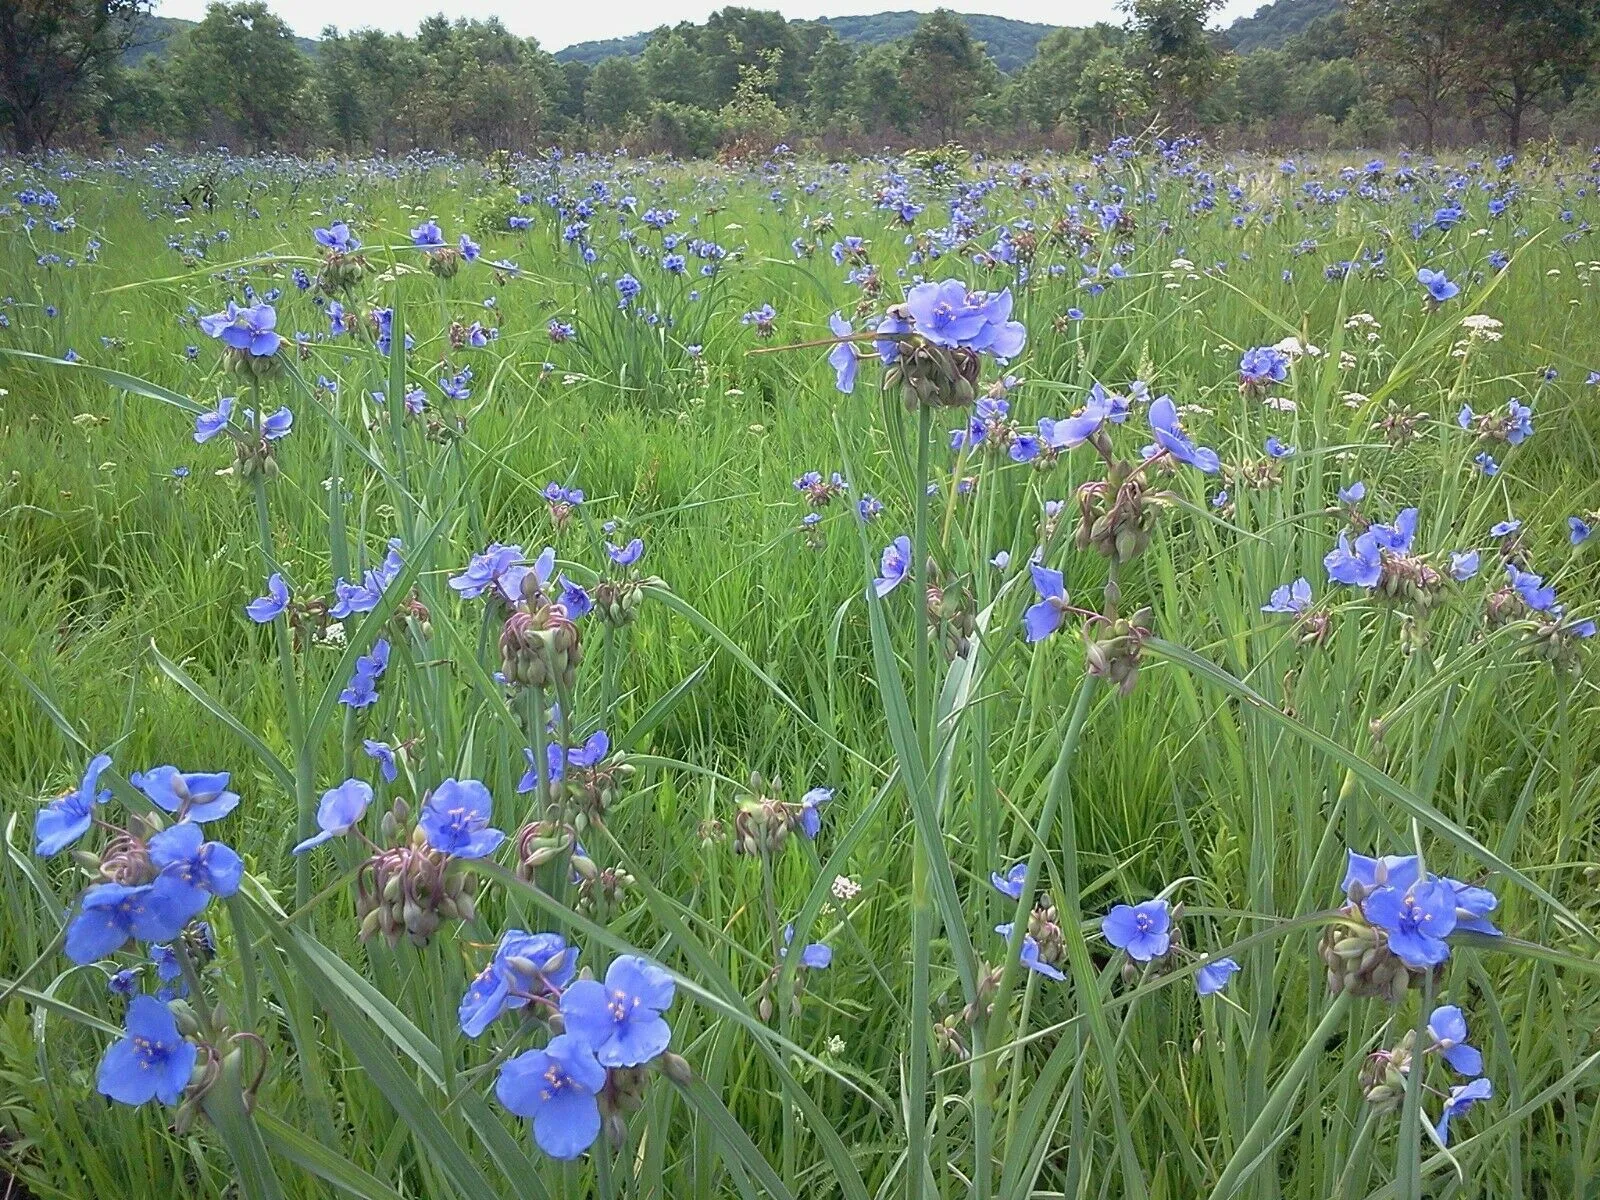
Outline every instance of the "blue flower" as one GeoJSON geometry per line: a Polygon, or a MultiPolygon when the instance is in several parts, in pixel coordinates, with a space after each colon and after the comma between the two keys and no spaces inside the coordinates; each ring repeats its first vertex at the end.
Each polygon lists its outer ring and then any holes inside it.
{"type": "MultiPolygon", "coordinates": [[[[834,346],[828,356],[828,362],[835,369],[837,390],[846,394],[853,393],[859,366],[859,359],[852,344],[842,341],[834,346]]],[[[844,320],[839,312],[834,312],[829,319],[830,328],[836,337],[843,338],[847,337],[853,332],[850,323],[844,320]]]]}
{"type": "Polygon", "coordinates": [[[1510,518],[1492,525],[1489,531],[1490,535],[1496,537],[1507,537],[1515,533],[1522,527],[1521,519],[1510,518]]]}
{"type": "Polygon", "coordinates": [[[1369,588],[1376,586],[1382,573],[1382,557],[1377,538],[1370,529],[1357,537],[1353,548],[1347,532],[1340,532],[1337,546],[1324,557],[1324,565],[1331,582],[1369,588]]]}
{"type": "Polygon", "coordinates": [[[1281,585],[1272,592],[1268,603],[1261,608],[1261,612],[1284,614],[1300,614],[1311,604],[1312,598],[1311,588],[1307,579],[1300,577],[1291,584],[1281,585]]]}
{"type": "Polygon", "coordinates": [[[557,577],[561,589],[560,603],[570,617],[576,620],[588,614],[593,608],[593,600],[585,589],[562,574],[557,577]]]}
{"type": "Polygon", "coordinates": [[[68,924],[64,945],[65,953],[73,962],[83,965],[106,957],[119,949],[132,938],[157,942],[172,941],[192,916],[193,890],[178,879],[161,876],[154,883],[134,886],[112,883],[94,885],[86,891],[80,903],[80,913],[68,924]]]}
{"type": "Polygon", "coordinates": [[[381,776],[387,782],[392,782],[398,777],[398,767],[393,749],[386,743],[370,739],[364,739],[363,747],[366,754],[379,763],[381,776]]]}
{"type": "Polygon", "coordinates": [[[1029,562],[1034,588],[1041,599],[1026,609],[1024,614],[1025,638],[1028,643],[1037,642],[1053,633],[1061,626],[1069,602],[1062,572],[1044,567],[1036,562],[1029,562]]]}
{"type": "Polygon", "coordinates": [[[1298,451],[1295,446],[1283,444],[1276,436],[1269,436],[1266,440],[1264,446],[1265,453],[1271,458],[1278,459],[1291,457],[1298,451]]]}
{"type": "Polygon", "coordinates": [[[548,1156],[560,1160],[574,1160],[593,1144],[602,1127],[596,1094],[605,1086],[607,1074],[589,1044],[569,1032],[552,1038],[545,1048],[527,1051],[505,1062],[496,1081],[496,1097],[509,1112],[532,1119],[534,1141],[548,1156]]]}
{"type": "Polygon", "coordinates": [[[880,560],[880,575],[873,580],[873,591],[881,599],[904,581],[909,570],[912,551],[910,537],[901,534],[883,550],[880,560]]]}
{"type": "Polygon", "coordinates": [[[928,341],[940,346],[953,347],[966,345],[984,331],[989,320],[980,308],[969,305],[966,285],[959,280],[951,279],[941,283],[925,282],[912,287],[907,294],[905,306],[914,320],[917,332],[928,341]]]}
{"type": "Polygon", "coordinates": [[[1228,986],[1232,975],[1243,969],[1231,956],[1210,961],[1199,969],[1196,976],[1196,990],[1198,995],[1209,995],[1219,992],[1228,986]]]}
{"type": "Polygon", "coordinates": [[[155,805],[190,821],[201,823],[226,817],[238,805],[240,797],[227,789],[231,773],[185,773],[170,765],[163,765],[143,773],[136,773],[130,779],[132,785],[142,791],[155,805]]]}
{"type": "Polygon", "coordinates": [[[38,812],[35,827],[36,844],[35,853],[43,858],[53,856],[77,841],[92,826],[94,806],[105,802],[111,796],[111,791],[98,789],[99,777],[112,762],[111,755],[99,754],[89,762],[77,787],[56,798],[38,812]]]}
{"type": "Polygon", "coordinates": [[[350,253],[360,248],[362,242],[350,233],[348,226],[345,222],[336,222],[327,228],[315,228],[312,234],[318,243],[339,253],[350,253]]]}
{"type": "Polygon", "coordinates": [[[218,402],[216,409],[197,416],[195,420],[194,439],[197,443],[205,443],[223,429],[229,422],[235,401],[235,397],[222,397],[218,402]]]}
{"type": "Polygon", "coordinates": [[[130,1002],[125,1021],[126,1036],[109,1047],[102,1059],[97,1072],[97,1087],[100,1093],[120,1103],[137,1106],[155,1098],[167,1106],[176,1104],[189,1084],[198,1054],[197,1046],[180,1036],[174,1016],[166,1005],[153,997],[140,995],[130,1002]]]}
{"type": "Polygon", "coordinates": [[[1501,936],[1500,932],[1488,919],[1488,915],[1498,907],[1498,899],[1487,889],[1448,878],[1442,881],[1455,891],[1456,919],[1456,931],[1470,931],[1492,936],[1501,936]]]}
{"type": "MultiPolygon", "coordinates": [[[[1220,469],[1220,459],[1214,450],[1196,446],[1182,429],[1175,406],[1169,396],[1162,396],[1153,401],[1149,410],[1149,421],[1156,438],[1157,446],[1178,461],[1193,466],[1206,473],[1213,473],[1220,469]]],[[[1146,457],[1151,457],[1154,448],[1147,448],[1146,457]]]]}
{"type": "MultiPolygon", "coordinates": [[[[1065,980],[1065,974],[1052,964],[1044,961],[1040,958],[1040,948],[1035,938],[1030,934],[1024,933],[1022,947],[1019,953],[1019,960],[1026,968],[1058,982],[1065,980]]],[[[994,930],[1010,943],[1014,932],[1014,923],[1007,922],[996,926],[994,930]]]]}
{"type": "Polygon", "coordinates": [[[1352,850],[1347,850],[1347,872],[1341,887],[1347,899],[1354,900],[1353,889],[1360,888],[1362,896],[1378,887],[1387,886],[1409,888],[1419,877],[1419,860],[1415,855],[1374,858],[1358,854],[1352,850]]]}
{"type": "Polygon", "coordinates": [[[821,821],[820,808],[833,799],[833,789],[819,787],[808,790],[801,798],[798,819],[801,833],[809,840],[814,840],[820,832],[821,821]]]}
{"type": "Polygon", "coordinates": [[[437,248],[444,246],[443,232],[435,220],[429,220],[409,231],[413,245],[420,248],[437,248]]]}
{"type": "Polygon", "coordinates": [[[1352,505],[1360,502],[1365,497],[1366,491],[1364,483],[1360,481],[1355,481],[1347,487],[1341,488],[1338,493],[1338,498],[1342,504],[1352,505]]]}
{"type": "Polygon", "coordinates": [[[452,778],[441,782],[428,797],[423,806],[418,821],[430,846],[446,854],[468,859],[482,858],[497,849],[506,835],[488,824],[492,818],[493,802],[489,790],[479,781],[470,779],[458,781],[452,778]]]}
{"type": "Polygon", "coordinates": [[[1510,585],[1517,593],[1527,607],[1534,611],[1552,611],[1556,606],[1556,592],[1553,585],[1544,586],[1542,577],[1533,573],[1520,570],[1513,563],[1506,563],[1506,569],[1510,585]]]}
{"type": "Polygon", "coordinates": [[[1092,388],[1085,405],[1072,415],[1059,421],[1041,417],[1039,424],[1039,436],[1055,450],[1071,449],[1083,444],[1095,435],[1107,421],[1120,421],[1126,412],[1118,413],[1112,400],[1097,382],[1092,388]]]}
{"type": "Polygon", "coordinates": [[[1476,549],[1465,552],[1451,552],[1449,560],[1449,573],[1456,582],[1464,582],[1475,576],[1480,566],[1480,553],[1476,549]]]}
{"type": "Polygon", "coordinates": [[[1430,968],[1446,960],[1451,952],[1444,939],[1456,928],[1455,889],[1432,878],[1413,883],[1409,888],[1392,884],[1377,887],[1361,902],[1362,911],[1367,920],[1385,930],[1391,951],[1409,966],[1419,970],[1430,968]]]}
{"type": "Polygon", "coordinates": [[[1283,383],[1287,378],[1290,359],[1287,354],[1273,346],[1258,346],[1245,351],[1239,363],[1240,382],[1244,387],[1264,390],[1276,383],[1283,383]]]}
{"type": "Polygon", "coordinates": [[[473,980],[459,1005],[458,1018],[463,1033],[469,1037],[478,1037],[503,1013],[524,1008],[534,996],[553,996],[567,986],[577,972],[578,948],[568,946],[565,938],[555,933],[530,933],[512,929],[503,934],[491,960],[473,980]]]}
{"type": "Polygon", "coordinates": [[[562,994],[560,1005],[566,1031],[590,1045],[600,1063],[608,1067],[633,1067],[649,1062],[668,1049],[671,1030],[661,1015],[672,1004],[676,992],[673,978],[657,964],[642,956],[624,955],[614,960],[607,971],[605,982],[582,980],[572,983],[562,994]]]}
{"type": "Polygon", "coordinates": [[[267,580],[267,593],[247,604],[245,610],[250,618],[258,624],[265,624],[275,619],[287,609],[290,599],[290,592],[280,573],[274,572],[267,580]]]}
{"type": "Polygon", "coordinates": [[[1431,301],[1436,304],[1449,300],[1458,294],[1460,290],[1459,286],[1449,280],[1443,271],[1436,271],[1421,267],[1417,272],[1416,279],[1425,288],[1431,301]]]}
{"type": "Polygon", "coordinates": [[[1442,1108],[1436,1128],[1441,1143],[1448,1144],[1448,1126],[1453,1118],[1462,1116],[1478,1101],[1490,1099],[1493,1093],[1492,1082],[1487,1078],[1481,1077],[1452,1089],[1442,1108]]]}
{"type": "MultiPolygon", "coordinates": [[[[374,797],[373,787],[363,781],[353,778],[324,793],[320,800],[317,815],[319,832],[297,844],[291,851],[295,854],[302,854],[336,837],[343,836],[358,824],[374,797]]],[[[393,758],[391,753],[388,762],[392,768],[393,758]]],[[[382,745],[367,741],[367,746],[382,745]]]]}
{"type": "Polygon", "coordinates": [[[1479,451],[1473,458],[1473,462],[1485,477],[1491,478],[1499,474],[1500,466],[1492,456],[1486,451],[1479,451]]]}
{"type": "Polygon", "coordinates": [[[228,347],[254,357],[266,357],[276,353],[284,339],[274,331],[277,315],[271,305],[263,302],[243,309],[230,300],[225,311],[200,318],[198,323],[204,334],[220,340],[228,347]]]}
{"type": "Polygon", "coordinates": [[[1019,861],[1009,868],[1005,875],[995,872],[991,873],[991,881],[994,887],[1004,895],[1014,900],[1020,899],[1025,881],[1027,866],[1026,861],[1019,861]]]}
{"type": "Polygon", "coordinates": [[[1110,944],[1125,951],[1135,961],[1146,962],[1165,955],[1170,947],[1171,916],[1168,901],[1158,898],[1133,906],[1123,904],[1115,906],[1102,921],[1102,932],[1110,944]]]}
{"type": "Polygon", "coordinates": [[[1428,1020],[1428,1030],[1443,1057],[1455,1071],[1468,1077],[1482,1074],[1482,1056],[1480,1051],[1467,1043],[1468,1027],[1460,1008],[1453,1005],[1435,1007],[1428,1020]]]}
{"type": "Polygon", "coordinates": [[[642,539],[635,537],[625,546],[619,547],[609,542],[606,543],[607,553],[611,561],[618,566],[631,566],[641,558],[645,548],[642,539]]]}
{"type": "MultiPolygon", "coordinates": [[[[266,441],[280,440],[290,434],[293,423],[293,415],[289,408],[283,406],[271,414],[263,414],[259,422],[258,433],[266,441]]],[[[245,413],[247,420],[254,422],[256,416],[252,410],[246,408],[245,413]]]]}
{"type": "MultiPolygon", "coordinates": [[[[825,969],[831,965],[833,954],[832,949],[824,943],[819,942],[806,945],[801,951],[800,962],[802,966],[812,969],[825,969]]],[[[786,958],[788,949],[792,942],[794,931],[792,923],[785,925],[783,937],[783,946],[779,948],[779,958],[786,958]]]]}
{"type": "Polygon", "coordinates": [[[204,893],[226,898],[237,893],[242,879],[243,862],[232,848],[221,842],[206,841],[202,827],[194,822],[180,822],[149,838],[148,849],[151,862],[162,871],[162,877],[177,879],[200,894],[194,898],[197,913],[205,904],[204,893]]]}
{"type": "Polygon", "coordinates": [[[449,579],[447,583],[465,599],[477,598],[488,592],[495,592],[512,605],[522,600],[523,580],[531,573],[541,588],[553,569],[556,555],[553,547],[547,547],[531,565],[527,565],[522,546],[491,543],[482,553],[473,556],[462,573],[449,579]]]}
{"type": "Polygon", "coordinates": [[[1579,516],[1570,516],[1568,521],[1570,545],[1577,546],[1588,540],[1592,533],[1592,526],[1579,516]]]}

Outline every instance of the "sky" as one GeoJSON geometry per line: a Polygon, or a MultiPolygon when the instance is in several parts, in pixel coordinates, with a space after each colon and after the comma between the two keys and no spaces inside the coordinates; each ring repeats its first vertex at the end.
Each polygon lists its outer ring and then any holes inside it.
{"type": "MultiPolygon", "coordinates": [[[[684,20],[699,22],[732,0],[612,0],[595,8],[568,0],[451,0],[343,0],[335,6],[324,0],[266,0],[267,6],[301,36],[314,37],[330,21],[345,29],[374,26],[393,32],[413,32],[422,18],[442,10],[454,17],[485,18],[497,15],[514,34],[536,37],[545,49],[553,51],[577,42],[619,37],[684,20]]],[[[1088,25],[1100,21],[1122,21],[1114,0],[944,0],[944,6],[964,12],[990,14],[1054,25],[1088,25]]],[[[931,11],[941,6],[937,0],[742,0],[747,7],[776,8],[793,20],[905,10],[931,11]]],[[[155,10],[158,15],[196,20],[203,16],[208,0],[158,0],[155,10]]],[[[1267,0],[1226,0],[1219,24],[1250,13],[1267,0]]]]}

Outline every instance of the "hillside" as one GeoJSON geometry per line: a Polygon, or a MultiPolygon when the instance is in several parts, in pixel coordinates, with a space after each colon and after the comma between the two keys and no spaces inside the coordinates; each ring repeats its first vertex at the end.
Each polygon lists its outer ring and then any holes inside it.
{"type": "MultiPolygon", "coordinates": [[[[177,39],[196,26],[197,22],[176,18],[145,15],[138,18],[133,45],[122,55],[123,66],[134,66],[148,57],[165,58],[171,53],[177,39]]],[[[315,55],[317,51],[316,39],[296,37],[295,42],[299,49],[308,54],[315,55]]]]}
{"type": "Polygon", "coordinates": [[[1225,36],[1235,52],[1246,53],[1254,50],[1281,48],[1288,39],[1302,33],[1314,20],[1332,13],[1337,9],[1340,0],[1277,0],[1258,8],[1252,16],[1239,18],[1226,28],[1225,36]]]}
{"type": "MultiPolygon", "coordinates": [[[[980,14],[961,14],[974,37],[986,44],[988,52],[1002,71],[1010,72],[1023,66],[1031,58],[1038,43],[1054,26],[980,14]]],[[[867,15],[823,18],[813,23],[828,27],[844,40],[865,45],[878,45],[909,37],[924,14],[908,11],[893,11],[867,15]]],[[[555,52],[557,61],[579,61],[592,64],[608,57],[641,53],[650,36],[647,31],[626,37],[578,43],[555,52]]],[[[812,24],[797,21],[792,24],[812,24]]]]}

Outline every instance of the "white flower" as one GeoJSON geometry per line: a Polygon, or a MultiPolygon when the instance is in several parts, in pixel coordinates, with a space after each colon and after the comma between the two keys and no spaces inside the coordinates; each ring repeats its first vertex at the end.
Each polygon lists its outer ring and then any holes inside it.
{"type": "Polygon", "coordinates": [[[860,884],[847,876],[839,875],[834,880],[831,887],[832,895],[840,901],[848,901],[853,899],[862,889],[860,884]]]}
{"type": "Polygon", "coordinates": [[[1305,355],[1316,358],[1322,354],[1322,349],[1307,343],[1302,343],[1298,337],[1292,335],[1280,340],[1272,348],[1293,358],[1305,355]]]}

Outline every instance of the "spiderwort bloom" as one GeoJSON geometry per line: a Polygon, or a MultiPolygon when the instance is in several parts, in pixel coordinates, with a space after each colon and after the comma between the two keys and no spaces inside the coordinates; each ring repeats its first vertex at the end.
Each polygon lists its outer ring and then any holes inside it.
{"type": "Polygon", "coordinates": [[[1487,1078],[1481,1077],[1453,1088],[1443,1106],[1436,1128],[1441,1143],[1448,1144],[1448,1131],[1450,1120],[1465,1115],[1476,1102],[1489,1099],[1493,1096],[1492,1082],[1487,1078]]]}
{"type": "Polygon", "coordinates": [[[35,853],[42,857],[51,857],[76,842],[92,826],[94,806],[105,803],[111,796],[110,789],[98,789],[99,776],[112,764],[111,755],[101,754],[90,760],[77,787],[62,794],[39,811],[36,817],[35,834],[36,840],[35,853]]]}
{"type": "Polygon", "coordinates": [[[526,1051],[503,1064],[496,1082],[496,1097],[509,1112],[532,1119],[534,1142],[549,1156],[562,1161],[575,1159],[591,1146],[602,1129],[597,1095],[606,1084],[607,1073],[588,1042],[568,1032],[552,1038],[545,1048],[526,1051]]]}
{"type": "Polygon", "coordinates": [[[1509,518],[1491,526],[1489,532],[1491,536],[1499,538],[1508,537],[1516,533],[1522,527],[1522,520],[1514,518],[1509,518]]]}
{"type": "Polygon", "coordinates": [[[1569,536],[1570,544],[1574,546],[1580,545],[1589,539],[1593,532],[1591,525],[1579,516],[1572,516],[1568,518],[1569,536]]]}
{"type": "Polygon", "coordinates": [[[313,230],[314,239],[321,245],[338,253],[351,253],[360,248],[361,244],[360,240],[351,234],[348,225],[344,222],[335,222],[330,227],[324,228],[318,227],[313,230]]]}
{"type": "Polygon", "coordinates": [[[817,787],[807,791],[800,799],[800,810],[798,818],[801,834],[809,840],[815,840],[820,832],[821,823],[820,808],[833,799],[833,788],[817,787]]]}
{"type": "Polygon", "coordinates": [[[252,357],[265,357],[276,354],[284,339],[275,332],[276,314],[272,305],[262,302],[243,309],[230,300],[225,311],[199,318],[199,327],[209,336],[221,340],[225,346],[252,357]]]}
{"type": "Polygon", "coordinates": [[[1264,451],[1269,457],[1275,459],[1280,459],[1294,456],[1298,449],[1294,446],[1285,444],[1275,436],[1270,436],[1265,440],[1264,451]]]}
{"type": "Polygon", "coordinates": [[[880,575],[873,580],[873,591],[881,599],[901,584],[908,575],[912,551],[910,537],[901,534],[883,550],[880,560],[880,575]]]}
{"type": "Polygon", "coordinates": [[[153,883],[133,886],[115,883],[98,884],[90,887],[80,901],[80,913],[68,924],[64,944],[65,953],[75,963],[83,965],[108,957],[133,938],[155,942],[171,942],[193,915],[191,889],[179,879],[161,876],[153,883]]]}
{"type": "Polygon", "coordinates": [[[108,1048],[97,1070],[98,1092],[120,1103],[136,1106],[155,1098],[165,1105],[175,1105],[189,1085],[199,1049],[180,1035],[175,1018],[167,1005],[154,997],[141,995],[131,1001],[125,1019],[126,1036],[108,1048]]]}
{"type": "Polygon", "coordinates": [[[1542,577],[1534,573],[1521,570],[1511,563],[1506,563],[1506,569],[1509,582],[1511,586],[1529,609],[1540,612],[1553,611],[1556,607],[1556,592],[1553,585],[1544,586],[1542,577]]]}
{"type": "Polygon", "coordinates": [[[1361,481],[1355,481],[1347,487],[1341,488],[1338,493],[1339,502],[1349,505],[1354,505],[1365,498],[1366,491],[1365,484],[1361,481]]]}
{"type": "Polygon", "coordinates": [[[1024,614],[1025,640],[1030,643],[1041,641],[1061,627],[1069,602],[1062,572],[1044,567],[1036,562],[1029,562],[1034,587],[1039,597],[1038,602],[1028,607],[1024,614]]]}
{"type": "Polygon", "coordinates": [[[442,231],[436,221],[430,219],[409,231],[414,247],[431,249],[445,246],[442,231]]]}
{"type": "Polygon", "coordinates": [[[1376,586],[1382,574],[1382,552],[1376,535],[1370,529],[1357,536],[1353,547],[1347,531],[1341,531],[1336,547],[1324,556],[1324,563],[1330,582],[1367,588],[1376,586]]]}
{"type": "Polygon", "coordinates": [[[1264,391],[1275,384],[1284,382],[1288,377],[1289,356],[1274,346],[1259,346],[1244,351],[1239,364],[1240,388],[1251,391],[1264,391]]]}
{"type": "Polygon", "coordinates": [[[394,750],[386,743],[370,739],[363,739],[363,747],[366,754],[379,763],[381,777],[387,782],[394,782],[398,775],[398,767],[394,750]]]}
{"type": "MultiPolygon", "coordinates": [[[[853,393],[859,366],[859,359],[852,344],[841,340],[833,347],[828,356],[828,362],[835,369],[837,390],[845,394],[853,393]]],[[[852,332],[852,326],[836,311],[829,318],[830,329],[837,338],[847,338],[852,332]]]]}
{"type": "Polygon", "coordinates": [[[614,564],[625,567],[633,565],[642,557],[645,548],[642,539],[636,537],[629,541],[626,546],[619,547],[609,542],[606,543],[607,555],[614,564]]]}
{"type": "Polygon", "coordinates": [[[966,285],[959,280],[951,279],[941,283],[925,282],[912,287],[907,293],[905,306],[912,316],[917,332],[930,343],[951,348],[970,344],[987,326],[988,318],[983,310],[969,305],[966,285]]]}
{"type": "Polygon", "coordinates": [[[474,599],[489,593],[497,594],[509,603],[515,604],[522,599],[522,582],[531,569],[540,585],[549,577],[555,561],[554,547],[547,547],[531,567],[526,564],[522,546],[492,543],[481,553],[473,556],[461,574],[449,578],[448,583],[464,599],[474,599]]]}
{"type": "MultiPolygon", "coordinates": [[[[1065,980],[1065,974],[1052,964],[1042,960],[1040,956],[1040,948],[1036,939],[1030,934],[1025,932],[1021,949],[1019,953],[1019,960],[1024,967],[1046,977],[1059,982],[1065,980]]],[[[1007,922],[996,926],[994,931],[1005,938],[1008,943],[1012,940],[1015,928],[1014,923],[1007,922]]]]}
{"type": "Polygon", "coordinates": [[[1480,553],[1476,549],[1465,552],[1450,552],[1448,572],[1456,582],[1464,582],[1474,577],[1478,572],[1480,565],[1480,553]]]}
{"type": "Polygon", "coordinates": [[[224,428],[229,422],[235,402],[235,397],[223,397],[218,401],[216,409],[202,414],[195,418],[194,439],[197,443],[204,443],[208,441],[224,428]]]}
{"type": "Polygon", "coordinates": [[[998,872],[991,872],[991,883],[1000,893],[1014,900],[1020,899],[1025,881],[1027,870],[1027,861],[1018,861],[1003,875],[998,872]]]}
{"type": "MultiPolygon", "coordinates": [[[[1214,450],[1197,446],[1184,431],[1178,417],[1176,408],[1170,397],[1162,396],[1152,402],[1149,412],[1149,421],[1160,451],[1165,451],[1178,461],[1195,467],[1205,473],[1214,473],[1220,469],[1220,458],[1214,450]]],[[[1157,450],[1153,447],[1146,450],[1146,457],[1152,457],[1157,450]]]]}
{"type": "Polygon", "coordinates": [[[1214,994],[1226,988],[1231,980],[1231,976],[1243,968],[1231,957],[1223,957],[1209,962],[1200,968],[1196,976],[1196,993],[1202,996],[1214,994]]]}
{"type": "Polygon", "coordinates": [[[227,789],[231,773],[185,773],[170,765],[164,765],[132,776],[129,781],[157,806],[168,812],[197,823],[221,819],[236,808],[241,797],[227,789]]]}
{"type": "Polygon", "coordinates": [[[463,1034],[477,1038],[502,1014],[526,1007],[534,996],[556,995],[572,981],[577,969],[578,949],[568,945],[565,938],[555,933],[530,933],[514,929],[503,934],[491,960],[470,984],[459,1005],[458,1018],[463,1034]]]}
{"type": "Polygon", "coordinates": [[[593,1047],[598,1062],[608,1067],[634,1067],[653,1060],[668,1048],[671,1030],[660,1014],[673,1004],[676,986],[671,976],[657,964],[642,956],[624,955],[612,961],[603,984],[595,980],[577,980],[563,991],[560,1007],[567,1031],[593,1047]]]}
{"type": "MultiPolygon", "coordinates": [[[[336,837],[344,836],[358,824],[374,797],[373,788],[364,781],[352,778],[322,794],[317,813],[318,832],[292,848],[292,854],[302,854],[336,837]]],[[[367,746],[379,744],[368,741],[367,746]]],[[[389,763],[394,762],[391,753],[389,763]]]]}
{"type": "Polygon", "coordinates": [[[255,622],[259,624],[269,623],[287,610],[290,599],[290,592],[280,573],[274,572],[267,580],[267,594],[255,599],[245,606],[246,614],[255,622]]]}
{"type": "Polygon", "coordinates": [[[1261,612],[1293,615],[1301,613],[1311,604],[1312,598],[1311,588],[1307,579],[1300,577],[1291,584],[1280,585],[1272,593],[1267,604],[1261,607],[1261,612]]]}
{"type": "Polygon", "coordinates": [[[207,894],[227,898],[237,893],[242,879],[243,864],[238,854],[224,843],[206,840],[200,824],[184,821],[169,827],[151,837],[148,843],[150,862],[161,870],[163,878],[175,879],[186,885],[195,893],[190,900],[196,912],[205,907],[207,894]]]}
{"type": "MultiPolygon", "coordinates": [[[[821,942],[807,944],[801,951],[800,962],[803,967],[814,969],[825,969],[831,965],[833,954],[831,947],[821,942]]],[[[788,948],[792,943],[794,932],[793,923],[785,925],[783,937],[783,945],[779,949],[780,959],[787,957],[788,948]]]]}
{"type": "Polygon", "coordinates": [[[1467,1043],[1468,1028],[1460,1007],[1453,1005],[1435,1007],[1428,1020],[1428,1032],[1434,1038],[1435,1046],[1453,1069],[1464,1076],[1479,1076],[1482,1072],[1482,1056],[1480,1051],[1467,1043]]]}
{"type": "Polygon", "coordinates": [[[1114,907],[1102,921],[1102,932],[1110,944],[1125,951],[1131,959],[1141,962],[1146,962],[1165,955],[1170,947],[1171,918],[1169,905],[1165,899],[1157,898],[1132,906],[1121,904],[1114,907]]]}
{"type": "Polygon", "coordinates": [[[1415,278],[1425,289],[1432,304],[1438,305],[1456,296],[1460,290],[1459,285],[1449,280],[1444,272],[1419,267],[1415,278]]]}
{"type": "Polygon", "coordinates": [[[1408,888],[1391,883],[1374,889],[1362,902],[1361,909],[1367,920],[1385,929],[1390,949],[1408,966],[1419,970],[1433,967],[1449,958],[1450,950],[1445,938],[1454,930],[1456,923],[1455,890],[1440,881],[1428,879],[1415,882],[1408,888]]]}
{"type": "Polygon", "coordinates": [[[466,859],[482,858],[497,849],[506,836],[502,831],[489,826],[494,805],[489,790],[480,781],[469,779],[458,781],[452,777],[440,783],[425,801],[418,822],[430,846],[443,853],[466,859]]]}

